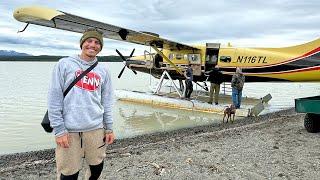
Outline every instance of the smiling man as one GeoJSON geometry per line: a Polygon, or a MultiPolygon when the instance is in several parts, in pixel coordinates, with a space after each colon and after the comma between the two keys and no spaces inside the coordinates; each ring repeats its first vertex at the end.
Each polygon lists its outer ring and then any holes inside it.
{"type": "Polygon", "coordinates": [[[98,64],[71,88],[68,94],[64,98],[64,92],[75,78],[91,66],[97,62],[97,54],[102,50],[103,44],[103,38],[102,33],[94,29],[88,29],[83,34],[80,41],[81,54],[60,59],[54,68],[48,94],[48,113],[51,125],[54,133],[57,146],[56,151],[57,179],[77,179],[84,157],[89,167],[86,176],[90,179],[98,179],[102,171],[106,148],[106,144],[112,144],[115,137],[112,128],[113,120],[112,115],[113,91],[109,72],[102,64],[98,64]]]}

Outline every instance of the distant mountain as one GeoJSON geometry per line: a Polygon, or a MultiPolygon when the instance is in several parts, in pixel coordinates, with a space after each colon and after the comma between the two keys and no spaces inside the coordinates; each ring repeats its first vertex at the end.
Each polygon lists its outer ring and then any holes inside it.
{"type": "Polygon", "coordinates": [[[10,51],[4,50],[0,50],[0,56],[32,56],[30,54],[22,53],[11,50],[10,51]]]}
{"type": "MultiPolygon", "coordinates": [[[[23,53],[20,53],[20,55],[15,55],[16,56],[8,55],[0,55],[0,61],[39,61],[46,62],[57,61],[66,56],[55,56],[43,55],[37,56],[27,55],[21,55],[23,53]]],[[[101,62],[122,62],[122,59],[118,56],[98,56],[98,61],[101,62]]],[[[127,58],[126,55],[125,58],[127,58]]],[[[0,52],[1,54],[1,50],[0,52]]]]}

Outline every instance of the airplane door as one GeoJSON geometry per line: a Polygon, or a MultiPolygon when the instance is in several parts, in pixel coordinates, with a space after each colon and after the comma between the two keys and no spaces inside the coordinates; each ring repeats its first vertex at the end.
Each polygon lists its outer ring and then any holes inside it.
{"type": "Polygon", "coordinates": [[[217,65],[218,61],[218,60],[220,45],[219,43],[206,43],[206,55],[205,59],[206,57],[205,66],[205,71],[209,71],[217,65]]]}

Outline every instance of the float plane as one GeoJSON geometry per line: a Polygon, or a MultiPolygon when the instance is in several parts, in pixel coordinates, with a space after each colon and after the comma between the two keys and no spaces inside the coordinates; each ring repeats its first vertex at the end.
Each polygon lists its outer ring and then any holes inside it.
{"type": "Polygon", "coordinates": [[[157,34],[148,32],[138,31],[92,20],[57,10],[35,6],[29,6],[16,9],[13,15],[15,19],[28,24],[21,32],[25,30],[29,24],[44,26],[73,32],[82,33],[89,27],[95,28],[103,33],[103,37],[111,39],[149,46],[155,50],[155,53],[150,53],[146,51],[144,55],[140,56],[133,56],[133,51],[129,57],[124,57],[117,49],[117,52],[125,62],[125,66],[120,73],[118,77],[120,78],[125,67],[129,68],[135,72],[151,73],[155,77],[160,78],[161,74],[165,71],[169,73],[172,79],[180,80],[185,79],[183,74],[188,64],[192,64],[195,82],[201,82],[206,80],[205,72],[209,71],[217,64],[224,75],[224,82],[230,82],[236,67],[241,67],[243,72],[246,77],[246,82],[286,81],[300,82],[315,81],[320,81],[320,38],[304,44],[280,48],[238,48],[230,46],[224,47],[220,47],[220,43],[207,43],[201,46],[197,46],[189,45],[169,40],[161,37],[157,34]]]}

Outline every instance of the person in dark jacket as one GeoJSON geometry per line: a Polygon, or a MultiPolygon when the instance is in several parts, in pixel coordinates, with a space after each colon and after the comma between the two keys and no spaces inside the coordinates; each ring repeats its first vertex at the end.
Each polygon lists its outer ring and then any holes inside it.
{"type": "Polygon", "coordinates": [[[219,99],[220,85],[223,81],[223,75],[219,69],[218,65],[217,65],[208,73],[209,77],[208,80],[209,80],[211,84],[210,89],[210,98],[208,103],[211,104],[212,104],[213,100],[213,93],[214,95],[214,99],[215,105],[219,105],[218,104],[219,99]]]}
{"type": "Polygon", "coordinates": [[[186,88],[185,93],[185,97],[186,99],[190,99],[190,97],[193,91],[193,83],[192,85],[193,77],[193,71],[192,66],[193,65],[189,64],[185,72],[184,73],[185,78],[186,78],[185,82],[186,88]]]}
{"type": "Polygon", "coordinates": [[[245,81],[245,77],[242,72],[241,68],[237,67],[236,70],[236,72],[232,77],[231,85],[232,89],[232,99],[233,103],[237,109],[239,109],[241,105],[242,92],[245,81]]]}

